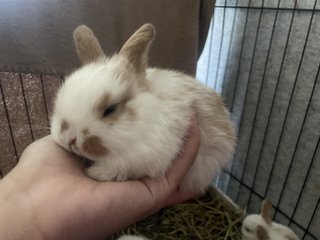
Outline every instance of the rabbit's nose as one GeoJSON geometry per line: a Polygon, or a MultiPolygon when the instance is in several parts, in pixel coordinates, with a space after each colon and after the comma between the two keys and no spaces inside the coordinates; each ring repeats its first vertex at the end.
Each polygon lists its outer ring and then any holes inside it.
{"type": "Polygon", "coordinates": [[[68,143],[69,148],[72,149],[72,147],[76,142],[76,138],[71,138],[68,143]]]}

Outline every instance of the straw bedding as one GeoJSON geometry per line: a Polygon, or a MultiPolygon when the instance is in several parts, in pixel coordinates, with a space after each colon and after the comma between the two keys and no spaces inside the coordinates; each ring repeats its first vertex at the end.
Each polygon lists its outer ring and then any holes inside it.
{"type": "Polygon", "coordinates": [[[202,239],[227,240],[241,240],[240,228],[243,217],[243,210],[236,208],[214,189],[210,189],[204,196],[199,199],[194,200],[162,209],[161,211],[154,215],[134,224],[127,228],[120,231],[107,239],[108,240],[112,240],[123,234],[128,234],[145,236],[151,240],[175,240],[179,239],[183,240],[202,239]]]}

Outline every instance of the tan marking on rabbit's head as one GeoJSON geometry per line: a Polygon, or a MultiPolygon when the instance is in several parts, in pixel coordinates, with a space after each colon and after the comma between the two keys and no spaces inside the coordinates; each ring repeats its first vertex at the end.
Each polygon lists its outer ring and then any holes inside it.
{"type": "Polygon", "coordinates": [[[88,136],[89,135],[89,131],[86,127],[85,130],[84,128],[82,132],[84,136],[88,136]]]}
{"type": "MultiPolygon", "coordinates": [[[[134,72],[137,76],[136,81],[141,88],[147,90],[149,87],[145,78],[148,61],[148,56],[149,48],[154,38],[155,34],[155,30],[152,24],[144,24],[127,40],[119,52],[118,56],[120,60],[121,58],[126,59],[126,64],[121,64],[124,66],[119,69],[119,74],[123,74],[127,72],[134,72]]],[[[73,36],[77,53],[78,53],[79,58],[83,65],[93,62],[101,61],[101,59],[106,59],[105,55],[103,51],[99,42],[91,29],[84,25],[81,25],[74,30],[73,36]]]]}
{"type": "Polygon", "coordinates": [[[61,121],[60,132],[62,132],[68,129],[69,127],[69,125],[67,121],[65,120],[63,120],[61,121]]]}
{"type": "Polygon", "coordinates": [[[116,121],[122,116],[127,115],[129,119],[133,120],[135,115],[135,111],[127,106],[127,104],[133,97],[131,88],[127,88],[123,94],[122,94],[121,98],[116,100],[112,100],[112,96],[110,94],[106,94],[97,102],[96,107],[97,112],[98,116],[103,119],[103,121],[113,124],[116,121]]]}
{"type": "Polygon", "coordinates": [[[73,33],[73,37],[76,49],[80,60],[83,65],[92,62],[96,61],[104,57],[105,56],[100,44],[94,34],[92,30],[85,25],[81,25],[75,29],[73,33]]]}
{"type": "Polygon", "coordinates": [[[150,87],[146,78],[146,71],[148,64],[148,58],[149,48],[154,38],[155,34],[155,30],[152,24],[145,24],[139,28],[125,43],[119,52],[118,57],[126,60],[125,68],[124,71],[130,72],[135,74],[135,81],[142,90],[148,91],[150,87]]]}
{"type": "Polygon", "coordinates": [[[93,156],[103,156],[107,154],[108,153],[108,149],[104,146],[103,147],[102,140],[97,136],[93,135],[86,138],[82,145],[82,149],[87,153],[93,156]]]}
{"type": "Polygon", "coordinates": [[[104,112],[107,106],[110,105],[111,99],[111,95],[108,93],[105,94],[97,101],[96,106],[95,108],[99,115],[104,112]]]}
{"type": "Polygon", "coordinates": [[[136,119],[136,111],[134,109],[130,108],[129,109],[128,107],[127,112],[128,119],[132,121],[136,119]]]}
{"type": "Polygon", "coordinates": [[[258,225],[256,229],[257,233],[258,240],[268,240],[269,238],[268,232],[267,231],[263,226],[259,225],[258,225]]]}
{"type": "Polygon", "coordinates": [[[128,59],[130,63],[133,67],[136,72],[140,74],[145,74],[145,71],[147,67],[148,57],[148,53],[149,47],[154,38],[155,34],[155,28],[150,24],[145,24],[139,28],[126,42],[121,49],[119,53],[120,56],[123,56],[128,59]]]}
{"type": "Polygon", "coordinates": [[[117,59],[119,59],[120,60],[118,65],[114,68],[112,74],[114,78],[118,79],[120,83],[125,84],[126,84],[132,88],[134,85],[138,86],[140,90],[148,91],[150,88],[149,84],[146,78],[145,79],[145,74],[137,74],[136,70],[135,69],[127,58],[123,56],[119,55],[117,59]]]}
{"type": "Polygon", "coordinates": [[[265,201],[264,199],[261,205],[261,215],[265,222],[270,225],[271,223],[272,225],[272,204],[269,200],[265,199],[265,201]]]}

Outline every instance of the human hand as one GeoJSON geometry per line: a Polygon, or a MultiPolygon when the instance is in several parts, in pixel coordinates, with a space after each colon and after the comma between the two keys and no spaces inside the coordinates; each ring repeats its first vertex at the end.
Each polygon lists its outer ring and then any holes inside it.
{"type": "Polygon", "coordinates": [[[84,173],[82,165],[75,156],[59,147],[50,136],[41,139],[30,145],[24,152],[18,164],[0,183],[0,235],[7,239],[100,239],[137,221],[156,212],[163,207],[195,197],[199,193],[181,192],[178,187],[196,157],[200,142],[198,125],[194,121],[189,132],[189,137],[184,146],[179,158],[175,160],[173,165],[165,175],[154,179],[146,177],[138,181],[112,182],[97,182],[87,177],[84,173]]]}

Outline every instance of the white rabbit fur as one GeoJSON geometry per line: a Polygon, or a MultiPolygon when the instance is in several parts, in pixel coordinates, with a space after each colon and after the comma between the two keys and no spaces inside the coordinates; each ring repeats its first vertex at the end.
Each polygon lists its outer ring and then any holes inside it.
{"type": "Polygon", "coordinates": [[[87,174],[94,179],[102,181],[136,179],[146,176],[156,176],[163,175],[170,166],[174,158],[178,155],[188,130],[193,113],[197,116],[200,129],[201,143],[197,158],[181,185],[182,189],[204,191],[208,187],[219,170],[227,164],[233,156],[236,138],[234,130],[229,117],[229,113],[224,106],[222,98],[213,91],[186,74],[175,71],[155,68],[147,68],[147,56],[149,46],[153,39],[155,31],[151,24],[145,24],[127,41],[118,54],[109,58],[105,57],[97,40],[90,29],[85,26],[80,26],[75,30],[74,35],[77,51],[84,66],[76,71],[66,78],[65,82],[58,91],[51,123],[51,133],[57,143],[67,149],[94,161],[93,165],[87,169],[87,174]],[[104,110],[113,104],[118,104],[116,109],[103,118],[104,110]],[[95,136],[95,141],[87,141],[89,136],[95,136]],[[103,108],[99,110],[101,103],[103,108]]]}
{"type": "Polygon", "coordinates": [[[241,229],[242,235],[242,240],[299,240],[298,236],[288,227],[274,222],[272,222],[272,204],[268,200],[264,200],[261,206],[261,214],[251,214],[246,217],[243,221],[241,229]]]}

